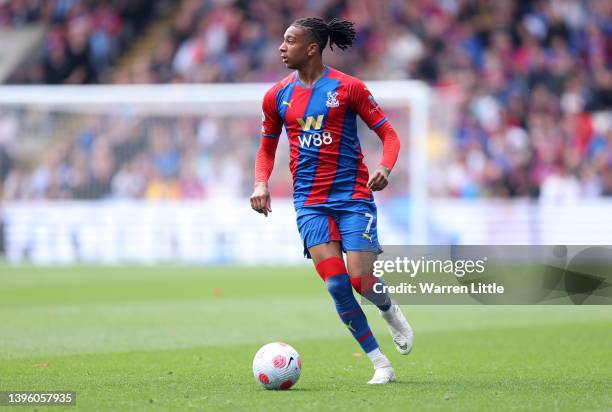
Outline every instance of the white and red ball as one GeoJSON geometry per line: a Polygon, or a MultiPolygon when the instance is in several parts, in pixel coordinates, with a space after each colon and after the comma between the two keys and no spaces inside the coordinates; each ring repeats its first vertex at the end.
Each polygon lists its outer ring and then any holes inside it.
{"type": "Polygon", "coordinates": [[[302,361],[298,352],[292,347],[286,343],[274,342],[265,345],[259,349],[254,358],[253,363],[253,373],[256,380],[266,389],[278,389],[285,390],[291,388],[298,380],[301,373],[302,361]]]}

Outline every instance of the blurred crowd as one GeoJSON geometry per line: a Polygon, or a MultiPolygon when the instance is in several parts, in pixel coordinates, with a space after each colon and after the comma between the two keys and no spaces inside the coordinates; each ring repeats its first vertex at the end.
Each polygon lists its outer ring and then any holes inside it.
{"type": "Polygon", "coordinates": [[[28,61],[16,70],[8,81],[11,83],[82,84],[97,83],[115,63],[120,55],[142,31],[153,15],[157,1],[153,0],[121,0],[99,1],[75,0],[0,0],[0,29],[25,26],[36,23],[43,23],[48,26],[41,49],[34,57],[34,62],[28,61]]]}
{"type": "MultiPolygon", "coordinates": [[[[471,197],[536,197],[556,201],[612,195],[612,5],[609,0],[551,0],[529,1],[465,0],[390,0],[383,3],[360,0],[260,0],[244,1],[183,0],[166,37],[151,54],[129,66],[113,68],[114,83],[162,83],[276,81],[288,74],[277,53],[285,27],[301,16],[341,17],[355,22],[358,36],[352,50],[325,52],[325,63],[364,79],[422,79],[433,87],[436,95],[446,103],[432,107],[433,119],[437,110],[453,110],[453,123],[442,144],[430,144],[429,186],[434,196],[471,197]]],[[[219,125],[220,120],[193,117],[168,121],[134,121],[127,125],[94,115],[76,138],[54,146],[39,166],[29,171],[15,168],[5,173],[5,198],[80,198],[125,197],[173,198],[211,196],[221,180],[223,190],[243,196],[249,189],[257,141],[255,125],[219,125]],[[215,137],[222,126],[236,131],[227,140],[215,137]],[[247,146],[240,142],[252,135],[247,146]]],[[[120,39],[127,5],[135,2],[25,1],[0,2],[0,24],[18,24],[42,18],[55,22],[45,42],[46,65],[53,57],[52,42],[60,43],[59,50],[71,50],[72,34],[86,25],[89,47],[94,48],[94,32],[115,33],[120,39]],[[26,7],[22,13],[7,12],[6,4],[26,7]],[[64,18],[53,17],[60,9],[64,18]]],[[[45,83],[94,81],[96,77],[65,77],[51,81],[45,76],[45,83]]],[[[393,176],[408,188],[407,167],[393,176]]],[[[15,82],[42,80],[29,74],[15,82]]]]}
{"type": "Polygon", "coordinates": [[[210,121],[192,117],[175,118],[103,116],[92,115],[83,120],[85,126],[74,142],[61,142],[52,150],[47,152],[31,174],[20,173],[16,167],[5,181],[4,196],[8,199],[99,199],[110,198],[133,199],[141,198],[154,199],[190,199],[203,198],[215,186],[225,188],[225,193],[229,194],[228,188],[240,190],[243,177],[241,173],[220,176],[219,172],[226,172],[242,162],[246,162],[244,148],[234,139],[219,139],[219,126],[227,126],[226,121],[221,125],[217,124],[218,119],[210,121]],[[228,160],[227,164],[221,165],[222,160],[228,160]]]}
{"type": "MultiPolygon", "coordinates": [[[[29,170],[4,160],[0,164],[9,166],[0,170],[3,186],[4,200],[130,199],[169,200],[213,198],[217,200],[249,196],[253,186],[252,161],[258,142],[254,137],[245,145],[245,137],[256,136],[260,128],[260,116],[241,117],[225,116],[182,116],[98,115],[83,115],[82,121],[83,127],[74,141],[59,140],[29,170]]],[[[38,116],[17,118],[21,113],[0,113],[0,147],[15,147],[20,125],[29,124],[30,128],[51,127],[48,118],[41,123],[38,116]]],[[[289,172],[286,137],[279,144],[275,173],[269,185],[273,197],[291,197],[292,181],[289,172]]],[[[378,145],[373,137],[362,145],[368,160],[381,158],[378,145]]],[[[387,196],[406,196],[408,185],[404,182],[387,191],[387,196]]],[[[405,175],[405,165],[398,165],[399,176],[405,175]]],[[[5,151],[0,150],[9,161],[5,151]]]]}

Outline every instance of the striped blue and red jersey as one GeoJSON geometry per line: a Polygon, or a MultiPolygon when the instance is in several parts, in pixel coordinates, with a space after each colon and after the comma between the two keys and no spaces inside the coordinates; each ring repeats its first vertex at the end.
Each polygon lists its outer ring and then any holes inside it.
{"type": "MultiPolygon", "coordinates": [[[[295,72],[273,86],[265,95],[262,106],[262,144],[271,143],[276,149],[276,142],[266,142],[265,139],[278,139],[284,124],[289,141],[290,153],[290,167],[293,178],[295,208],[350,200],[373,201],[372,193],[367,186],[369,172],[364,162],[357,131],[357,114],[361,117],[368,127],[375,130],[387,123],[387,118],[362,81],[327,66],[323,75],[311,88],[304,85],[295,72]]],[[[397,151],[392,157],[386,166],[390,171],[397,157],[397,151]]]]}

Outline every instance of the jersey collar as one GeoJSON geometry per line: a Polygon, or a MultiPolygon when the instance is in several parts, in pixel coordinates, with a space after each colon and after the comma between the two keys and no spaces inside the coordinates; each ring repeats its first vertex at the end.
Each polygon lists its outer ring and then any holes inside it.
{"type": "Polygon", "coordinates": [[[307,86],[300,81],[297,69],[295,72],[295,77],[296,81],[302,88],[307,89],[314,89],[317,84],[326,77],[330,70],[330,66],[324,65],[325,69],[321,77],[311,86],[307,86]]]}

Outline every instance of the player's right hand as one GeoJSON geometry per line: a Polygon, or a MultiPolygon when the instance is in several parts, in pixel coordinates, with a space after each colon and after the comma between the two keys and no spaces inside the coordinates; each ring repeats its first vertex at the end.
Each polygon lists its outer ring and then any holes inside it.
{"type": "Polygon", "coordinates": [[[254,187],[254,191],[250,198],[250,201],[252,209],[267,216],[269,212],[272,212],[271,205],[271,199],[269,191],[266,182],[257,182],[254,187]]]}

